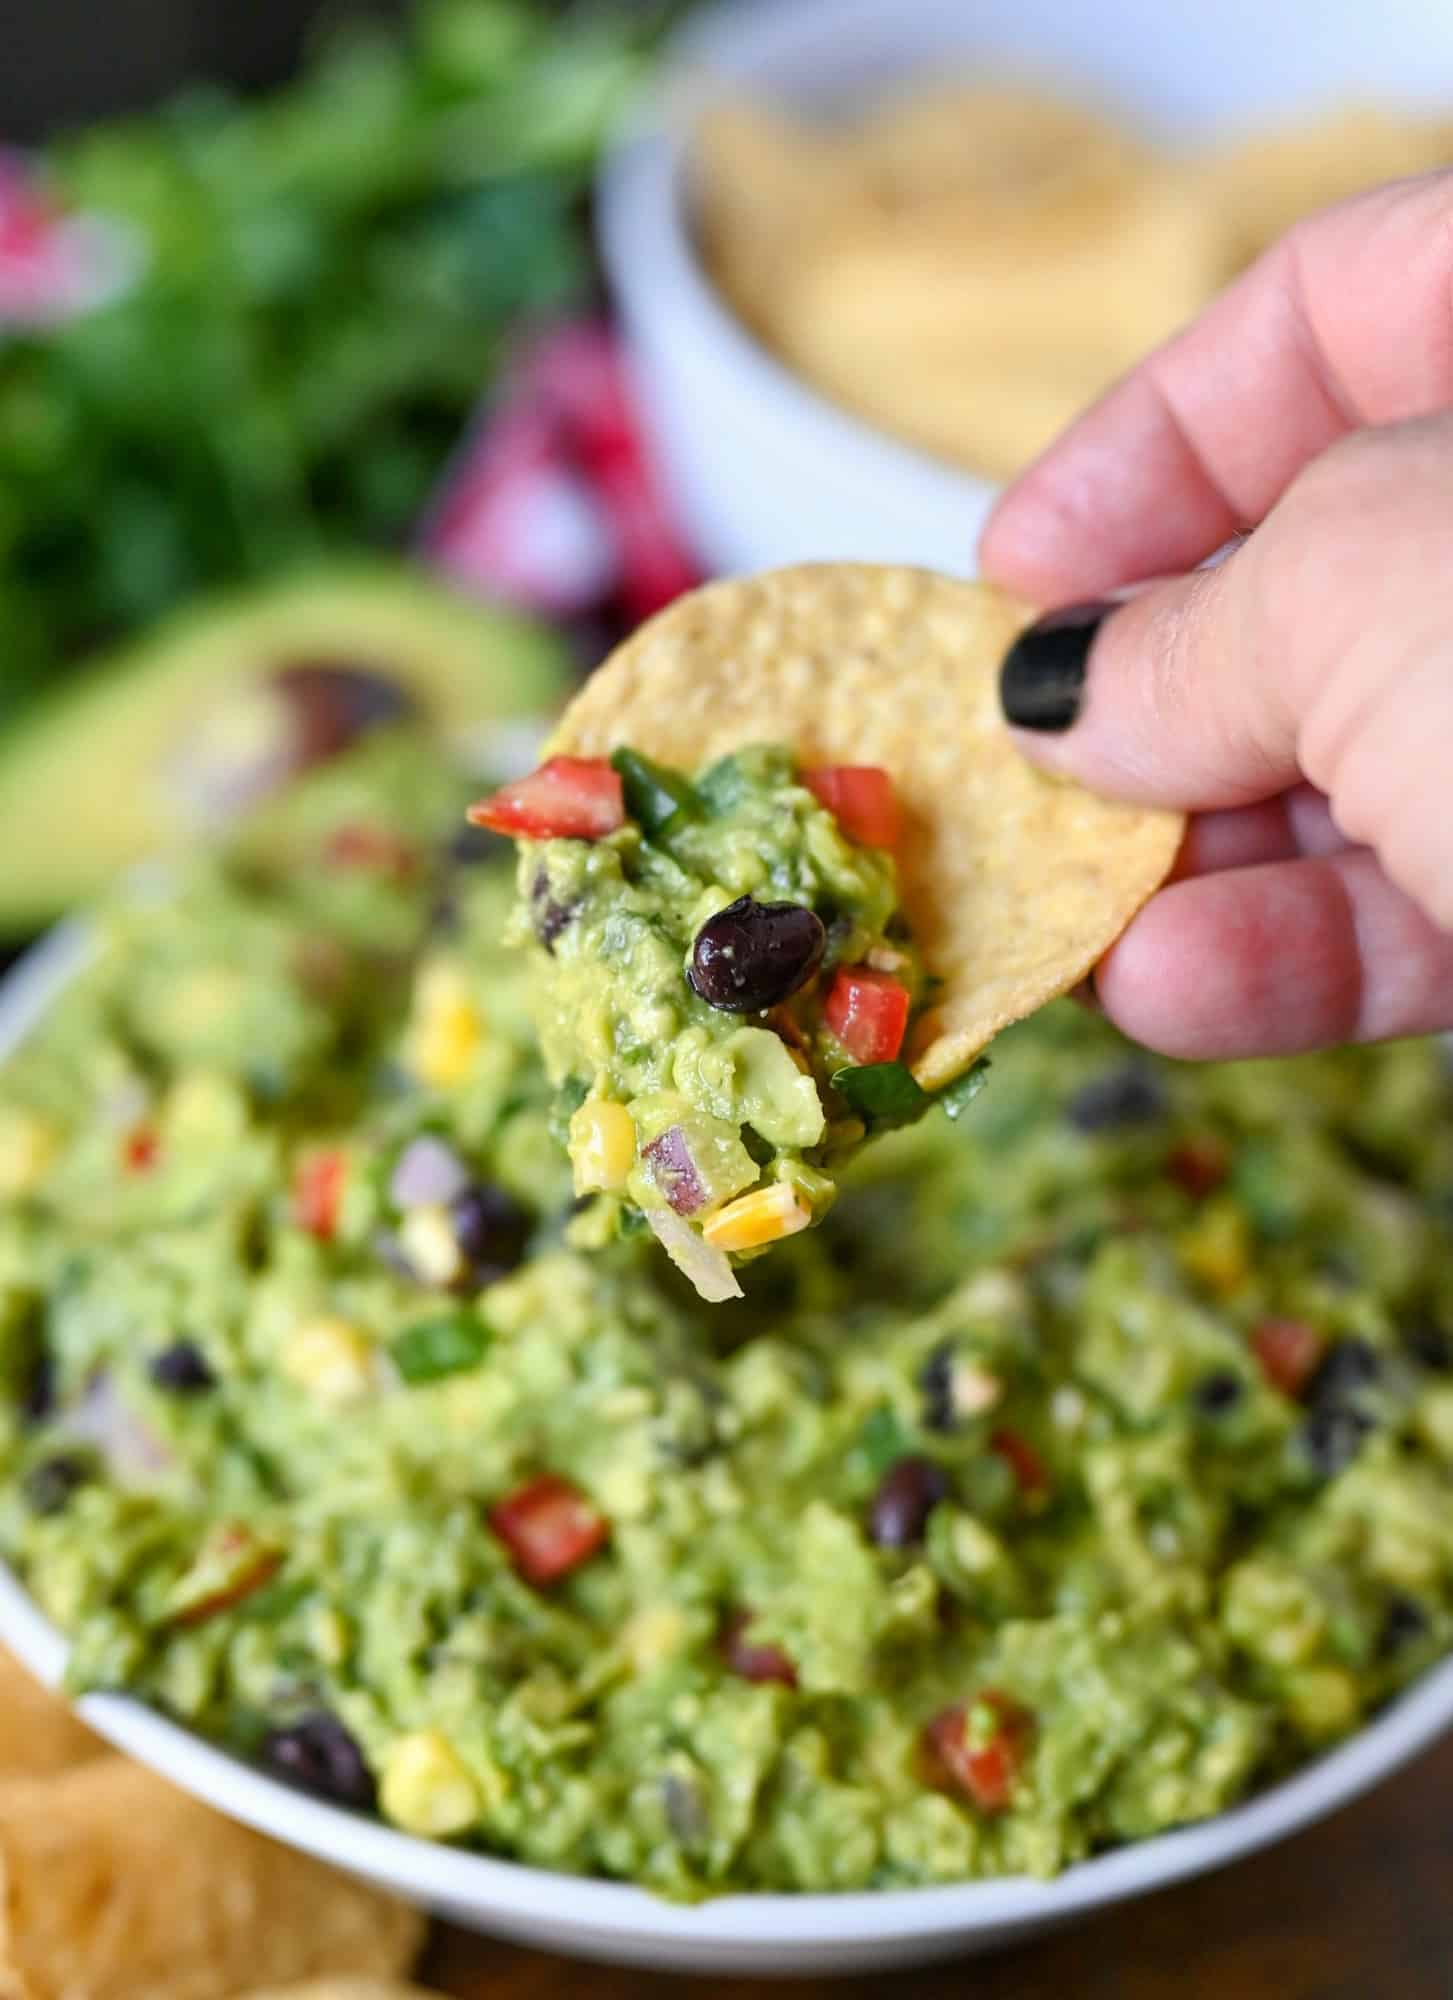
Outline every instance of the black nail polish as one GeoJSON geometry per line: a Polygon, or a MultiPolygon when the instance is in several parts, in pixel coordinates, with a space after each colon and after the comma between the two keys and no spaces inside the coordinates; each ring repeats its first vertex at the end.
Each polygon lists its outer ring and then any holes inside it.
{"type": "Polygon", "coordinates": [[[1015,642],[1004,660],[1000,676],[1000,701],[1008,722],[1021,728],[1058,732],[1069,728],[1078,714],[1090,648],[1102,622],[1115,607],[1106,601],[1070,605],[1050,613],[1026,629],[1015,642]]]}

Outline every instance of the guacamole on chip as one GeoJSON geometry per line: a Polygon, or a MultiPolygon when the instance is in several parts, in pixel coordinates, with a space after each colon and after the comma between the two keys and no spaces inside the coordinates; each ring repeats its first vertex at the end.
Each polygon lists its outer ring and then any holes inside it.
{"type": "MultiPolygon", "coordinates": [[[[940,1093],[955,1116],[983,1080],[979,1052],[994,1033],[1080,979],[1169,870],[1182,830],[1178,815],[1117,806],[1033,771],[1015,751],[996,701],[997,670],[1027,611],[991,588],[910,569],[814,564],[711,586],[679,600],[618,649],[566,711],[545,764],[474,808],[475,822],[521,841],[520,908],[511,935],[529,951],[545,1068],[562,1093],[577,1194],[604,1194],[617,1219],[643,1218],[706,1299],[740,1295],[731,1262],[804,1229],[826,1211],[838,1167],[868,1134],[920,1118],[940,1093]]],[[[591,1241],[612,1227],[602,1212],[591,1241]]]]}
{"type": "MultiPolygon", "coordinates": [[[[553,1087],[537,1055],[525,956],[499,943],[514,896],[509,846],[470,830],[434,744],[395,728],[315,774],[220,852],[195,855],[95,913],[91,959],[0,1075],[0,1551],[71,1641],[70,1687],[125,1690],[301,1790],[420,1835],[690,1899],[731,1890],[858,1890],[1057,1870],[1101,1849],[1212,1815],[1343,1737],[1453,1645],[1453,1124],[1441,1052],[1421,1043],[1216,1070],[1139,1057],[1080,1009],[1052,1007],[1003,1035],[971,1120],[929,1116],[860,1150],[823,1219],[741,1273],[745,1300],[703,1304],[640,1229],[587,1247],[553,1087]]],[[[895,896],[881,848],[853,840],[771,752],[750,751],[865,934],[887,937],[895,896]]],[[[902,872],[913,982],[929,946],[902,872]]],[[[583,885],[611,848],[599,839],[569,858],[583,885]]]]}
{"type": "Polygon", "coordinates": [[[911,1122],[933,1103],[898,1058],[928,991],[899,902],[894,858],[899,819],[891,778],[879,768],[835,766],[798,771],[789,749],[758,745],[723,757],[691,778],[623,748],[608,762],[558,757],[473,810],[476,823],[521,837],[520,899],[511,934],[530,954],[543,1061],[562,1098],[576,1195],[599,1197],[596,1214],[576,1234],[599,1241],[634,1214],[644,1219],[704,1298],[741,1297],[729,1260],[796,1233],[824,1213],[835,1190],[828,1171],[846,1158],[870,1129],[911,1122]]]}

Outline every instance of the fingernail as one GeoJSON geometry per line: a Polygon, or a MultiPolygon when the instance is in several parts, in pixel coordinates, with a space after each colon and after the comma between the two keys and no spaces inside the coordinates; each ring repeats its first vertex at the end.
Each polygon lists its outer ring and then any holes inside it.
{"type": "Polygon", "coordinates": [[[1017,639],[1004,660],[1000,676],[1000,701],[1007,720],[1015,726],[1046,732],[1068,730],[1078,714],[1089,652],[1100,626],[1115,606],[1105,600],[1062,607],[1029,626],[1017,639]]]}

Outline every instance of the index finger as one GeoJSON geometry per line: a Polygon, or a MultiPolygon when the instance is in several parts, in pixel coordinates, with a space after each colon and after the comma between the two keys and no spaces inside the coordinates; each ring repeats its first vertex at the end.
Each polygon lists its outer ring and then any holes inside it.
{"type": "Polygon", "coordinates": [[[1442,171],[1375,190],[1311,217],[1269,250],[1198,318],[1111,389],[1006,491],[991,517],[979,545],[983,571],[1033,601],[1053,604],[1094,597],[1130,582],[1192,568],[1232,535],[1258,523],[1302,467],[1346,431],[1422,415],[1453,402],[1453,172],[1442,171]]]}

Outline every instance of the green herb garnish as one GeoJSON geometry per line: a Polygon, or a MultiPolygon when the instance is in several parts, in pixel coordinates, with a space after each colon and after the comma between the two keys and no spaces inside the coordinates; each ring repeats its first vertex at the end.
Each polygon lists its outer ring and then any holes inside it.
{"type": "Polygon", "coordinates": [[[880,1404],[869,1413],[858,1436],[857,1444],[871,1472],[877,1477],[914,1448],[915,1440],[905,1428],[896,1411],[889,1404],[880,1404]]]}
{"type": "Polygon", "coordinates": [[[418,1322],[397,1334],[388,1346],[391,1357],[402,1378],[413,1386],[472,1369],[481,1361],[491,1342],[491,1331],[477,1316],[461,1312],[418,1322]]]}
{"type": "Polygon", "coordinates": [[[667,770],[637,751],[622,746],[612,754],[610,762],[621,778],[626,811],[642,828],[648,836],[654,837],[668,832],[673,822],[698,816],[699,803],[691,785],[677,773],[667,770]]]}
{"type": "Polygon", "coordinates": [[[881,1131],[915,1123],[938,1101],[919,1085],[906,1064],[898,1061],[842,1068],[832,1073],[830,1080],[833,1088],[873,1131],[881,1131]]]}
{"type": "Polygon", "coordinates": [[[989,1057],[979,1056],[965,1073],[938,1093],[937,1101],[941,1103],[947,1116],[956,1121],[985,1085],[991,1065],[989,1057]]]}

